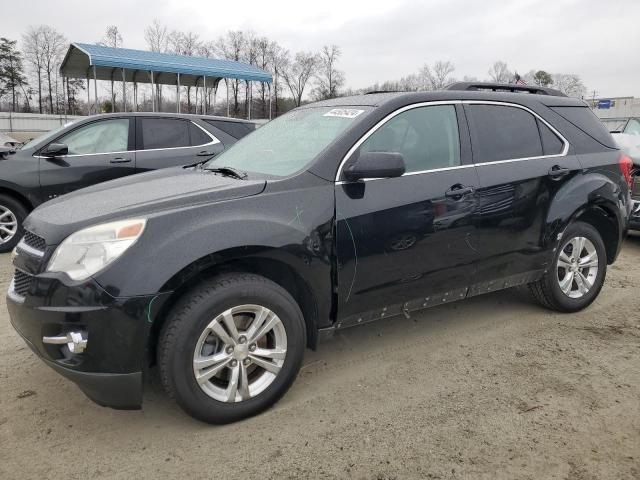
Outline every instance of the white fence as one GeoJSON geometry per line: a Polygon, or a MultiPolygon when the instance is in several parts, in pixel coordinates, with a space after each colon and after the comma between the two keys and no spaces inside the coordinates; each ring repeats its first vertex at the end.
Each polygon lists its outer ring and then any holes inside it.
{"type": "Polygon", "coordinates": [[[13,133],[25,133],[46,132],[59,127],[83,117],[81,116],[40,114],[24,113],[0,112],[0,131],[10,135],[13,133]]]}

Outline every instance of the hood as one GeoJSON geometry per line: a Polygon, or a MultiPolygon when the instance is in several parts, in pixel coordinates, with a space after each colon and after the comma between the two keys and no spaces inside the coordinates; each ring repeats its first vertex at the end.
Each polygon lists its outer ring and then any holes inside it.
{"type": "Polygon", "coordinates": [[[130,176],[106,182],[65,195],[45,203],[34,210],[25,222],[25,228],[45,238],[48,244],[55,244],[70,234],[82,228],[113,220],[148,216],[158,212],[256,195],[264,191],[266,180],[240,180],[204,170],[179,167],[158,170],[130,176]]]}

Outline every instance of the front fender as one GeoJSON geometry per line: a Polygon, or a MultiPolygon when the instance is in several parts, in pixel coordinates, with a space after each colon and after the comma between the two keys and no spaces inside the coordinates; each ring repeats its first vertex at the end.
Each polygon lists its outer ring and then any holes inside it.
{"type": "Polygon", "coordinates": [[[260,254],[287,263],[314,289],[331,292],[331,261],[333,214],[333,192],[330,184],[306,189],[293,196],[290,192],[279,192],[240,199],[213,206],[195,206],[176,212],[160,214],[149,218],[144,234],[136,245],[109,268],[97,276],[96,280],[113,296],[133,296],[159,293],[174,275],[198,261],[216,263],[233,258],[242,258],[260,254]]]}

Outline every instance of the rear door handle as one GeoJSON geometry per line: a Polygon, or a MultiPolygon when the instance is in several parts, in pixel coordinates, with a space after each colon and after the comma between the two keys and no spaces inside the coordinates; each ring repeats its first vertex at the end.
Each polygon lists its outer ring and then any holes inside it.
{"type": "Polygon", "coordinates": [[[558,165],[553,165],[548,172],[548,176],[552,178],[557,179],[566,176],[572,171],[568,168],[561,167],[558,165]]]}
{"type": "Polygon", "coordinates": [[[451,198],[463,197],[463,196],[471,194],[474,192],[474,188],[470,186],[454,186],[445,192],[445,196],[451,198]]]}
{"type": "Polygon", "coordinates": [[[129,163],[133,160],[131,158],[117,157],[114,158],[109,161],[113,164],[129,163]]]}

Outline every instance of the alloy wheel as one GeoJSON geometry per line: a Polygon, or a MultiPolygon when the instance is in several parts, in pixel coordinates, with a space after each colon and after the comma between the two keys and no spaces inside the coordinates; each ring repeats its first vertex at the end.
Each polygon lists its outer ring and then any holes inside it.
{"type": "Polygon", "coordinates": [[[287,351],[287,335],[281,319],[271,310],[259,305],[241,305],[229,309],[217,316],[205,327],[196,344],[193,357],[193,370],[196,381],[202,390],[210,397],[221,402],[233,403],[248,400],[258,395],[273,383],[284,363],[287,351]]]}
{"type": "Polygon", "coordinates": [[[18,224],[17,219],[14,213],[8,208],[0,204],[0,243],[4,244],[10,242],[14,237],[18,229],[18,224]]]}
{"type": "Polygon", "coordinates": [[[571,298],[577,299],[582,297],[590,291],[594,284],[598,273],[598,255],[594,245],[587,237],[574,237],[567,242],[562,249],[559,255],[557,263],[557,278],[560,288],[564,294],[571,298]]]}

